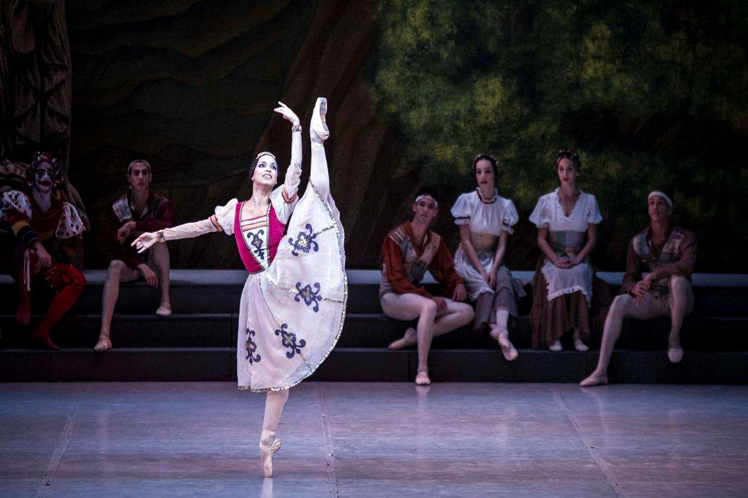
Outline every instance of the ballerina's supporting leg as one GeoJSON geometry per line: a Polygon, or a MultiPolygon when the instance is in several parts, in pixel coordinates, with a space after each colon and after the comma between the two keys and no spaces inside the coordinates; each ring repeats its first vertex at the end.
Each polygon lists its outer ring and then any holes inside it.
{"type": "Polygon", "coordinates": [[[289,390],[285,389],[280,391],[268,391],[266,397],[265,410],[261,437],[259,445],[261,453],[261,462],[265,477],[272,477],[273,471],[272,457],[280,448],[281,444],[281,440],[276,437],[276,432],[282,413],[284,405],[288,398],[289,394],[289,390]]]}

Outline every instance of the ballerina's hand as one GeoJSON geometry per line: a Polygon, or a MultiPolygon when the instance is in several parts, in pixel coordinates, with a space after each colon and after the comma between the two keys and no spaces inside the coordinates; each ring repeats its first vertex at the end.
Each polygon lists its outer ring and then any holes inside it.
{"type": "Polygon", "coordinates": [[[142,253],[153,245],[158,241],[156,233],[147,232],[140,235],[131,245],[135,247],[138,251],[138,253],[142,253]]]}
{"type": "Polygon", "coordinates": [[[289,121],[295,125],[299,125],[300,121],[296,114],[286,105],[279,101],[279,107],[275,108],[274,111],[282,115],[284,119],[289,121]]]}

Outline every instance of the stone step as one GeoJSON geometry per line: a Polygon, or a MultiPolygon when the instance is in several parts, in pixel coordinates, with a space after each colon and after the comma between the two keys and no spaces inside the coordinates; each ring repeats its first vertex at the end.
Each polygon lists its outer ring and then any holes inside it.
{"type": "MultiPolygon", "coordinates": [[[[120,348],[101,354],[88,349],[74,349],[52,352],[25,350],[0,350],[0,382],[40,381],[45,382],[131,381],[235,381],[235,350],[230,348],[120,348]]],[[[429,361],[431,378],[435,382],[558,382],[577,383],[594,369],[597,353],[562,352],[558,353],[522,349],[516,362],[506,362],[497,349],[464,350],[432,350],[429,361]]],[[[748,383],[748,352],[687,352],[682,363],[675,365],[670,363],[664,351],[637,351],[619,350],[614,353],[608,374],[612,383],[740,384],[748,383]]],[[[322,381],[413,382],[417,367],[417,353],[413,351],[390,352],[383,349],[367,348],[336,348],[310,380],[322,381]]]]}
{"type": "MultiPolygon", "coordinates": [[[[116,348],[189,348],[232,347],[236,345],[238,318],[236,313],[175,314],[165,318],[151,313],[146,315],[115,315],[112,325],[112,340],[116,348]]],[[[748,351],[748,317],[716,317],[701,316],[686,318],[682,338],[685,349],[703,351],[748,351]]],[[[338,346],[357,348],[381,348],[401,337],[407,327],[416,324],[392,320],[380,313],[348,313],[338,346]]],[[[666,346],[671,322],[665,318],[646,321],[626,320],[618,344],[622,349],[659,350],[666,346]]],[[[100,325],[100,314],[74,314],[62,318],[53,331],[53,338],[62,348],[92,348],[97,339],[100,325]]],[[[476,335],[469,326],[434,339],[432,347],[436,349],[468,349],[495,348],[495,343],[488,335],[476,335]]],[[[40,315],[33,316],[30,326],[22,328],[14,324],[14,315],[0,315],[0,326],[3,330],[2,348],[27,347],[29,333],[42,320],[40,315]]],[[[528,317],[519,317],[509,336],[517,348],[531,348],[531,330],[528,317]]],[[[599,347],[600,337],[593,335],[590,346],[599,347]]]]}
{"type": "MultiPolygon", "coordinates": [[[[234,313],[238,308],[242,289],[246,279],[246,272],[235,270],[173,270],[171,283],[172,305],[175,313],[234,313]]],[[[748,316],[748,275],[718,275],[698,274],[693,276],[696,301],[693,316],[748,316]]],[[[379,283],[379,272],[375,270],[349,270],[349,288],[348,313],[382,313],[378,297],[379,283]]],[[[159,305],[159,291],[140,283],[122,284],[116,310],[117,314],[152,314],[159,305]]],[[[101,301],[105,272],[101,270],[85,271],[88,283],[73,312],[84,314],[97,314],[101,312],[101,301]]],[[[9,276],[0,276],[0,314],[14,313],[17,300],[15,285],[9,276]]],[[[614,294],[618,292],[622,275],[618,273],[599,273],[601,277],[609,283],[614,294]]],[[[45,297],[40,292],[32,307],[40,313],[45,309],[45,297]]],[[[513,272],[524,281],[531,281],[532,272],[513,272]]],[[[520,313],[529,313],[529,298],[520,303],[520,313]]],[[[438,288],[432,283],[427,283],[427,289],[436,292],[438,288]]],[[[426,282],[434,282],[429,277],[426,282]]]]}

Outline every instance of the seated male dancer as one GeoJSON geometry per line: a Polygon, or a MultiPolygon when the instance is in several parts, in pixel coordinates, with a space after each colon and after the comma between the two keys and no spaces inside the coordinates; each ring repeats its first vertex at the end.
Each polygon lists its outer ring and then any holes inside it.
{"type": "Polygon", "coordinates": [[[150,164],[146,160],[138,159],[129,164],[126,177],[131,191],[122,196],[112,205],[109,216],[111,234],[109,241],[113,259],[108,268],[103,293],[101,328],[98,341],[94,349],[101,352],[111,348],[110,330],[113,313],[119,294],[120,283],[134,281],[141,277],[152,287],[161,286],[161,302],[155,314],[168,317],[171,313],[169,286],[169,274],[170,264],[169,253],[165,243],[155,243],[151,249],[140,255],[131,245],[132,241],[143,232],[153,232],[172,227],[174,223],[174,215],[171,200],[150,191],[152,172],[150,164]]]}
{"type": "Polygon", "coordinates": [[[36,152],[25,174],[30,190],[30,196],[18,190],[11,190],[2,194],[0,205],[0,222],[8,222],[17,242],[11,264],[11,273],[18,285],[19,303],[16,315],[16,322],[25,326],[30,320],[30,293],[50,288],[56,293],[42,321],[31,337],[39,347],[55,351],[59,348],[50,337],[50,330],[74,304],[85,287],[86,281],[83,273],[70,264],[74,257],[77,244],[85,228],[77,210],[73,205],[63,201],[57,196],[56,187],[63,179],[62,167],[54,156],[45,152],[36,152]]]}
{"type": "Polygon", "coordinates": [[[383,263],[379,296],[383,311],[388,317],[408,321],[418,319],[417,328],[407,328],[404,337],[389,345],[389,349],[395,350],[418,344],[418,372],[415,381],[418,385],[430,385],[428,374],[428,355],[433,337],[445,334],[471,322],[474,315],[472,307],[459,301],[464,301],[467,295],[463,280],[455,270],[451,254],[441,237],[427,228],[438,213],[438,195],[433,188],[425,187],[418,190],[413,206],[414,218],[391,231],[385,238],[382,251],[383,263]],[[430,295],[420,283],[427,269],[442,286],[444,297],[430,295]]]}
{"type": "Polygon", "coordinates": [[[648,195],[648,211],[651,222],[650,226],[632,238],[628,250],[626,268],[622,286],[622,294],[615,298],[606,318],[597,369],[579,384],[584,387],[608,384],[607,371],[614,344],[620,335],[623,319],[627,317],[644,320],[660,316],[669,316],[672,320],[668,351],[669,360],[674,363],[681,362],[684,353],[680,343],[681,328],[684,318],[693,310],[694,298],[690,281],[697,256],[697,242],[694,233],[679,227],[671,227],[669,220],[674,211],[673,194],[663,187],[658,187],[648,195]],[[644,271],[647,275],[641,278],[644,271]]]}

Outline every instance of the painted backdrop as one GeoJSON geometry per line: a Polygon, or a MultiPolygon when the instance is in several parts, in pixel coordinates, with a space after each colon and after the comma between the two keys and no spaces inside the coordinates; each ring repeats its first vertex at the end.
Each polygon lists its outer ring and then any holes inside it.
{"type": "MultiPolygon", "coordinates": [[[[333,191],[346,227],[349,267],[376,267],[382,239],[391,227],[407,218],[413,193],[420,184],[435,184],[445,196],[437,226],[455,249],[458,238],[447,209],[460,192],[473,188],[469,161],[476,152],[491,152],[500,159],[499,192],[515,201],[523,221],[509,243],[509,267],[529,270],[537,257],[534,228],[526,221],[538,196],[556,187],[553,162],[556,148],[577,149],[583,161],[581,188],[596,195],[605,219],[593,260],[604,270],[622,270],[627,240],[646,223],[645,196],[652,184],[669,183],[675,189],[679,223],[699,233],[701,249],[698,271],[747,272],[748,232],[748,173],[742,144],[748,142],[748,5],[739,1],[578,2],[423,0],[356,1],[262,0],[249,2],[194,0],[123,2],[79,0],[66,4],[73,73],[70,178],[81,194],[92,224],[86,252],[87,266],[104,267],[108,259],[101,243],[108,206],[124,191],[126,163],[139,156],[149,159],[154,168],[154,190],[175,200],[178,222],[207,217],[215,205],[250,195],[246,168],[259,150],[273,150],[284,168],[290,157],[290,126],[271,111],[281,99],[302,117],[305,135],[315,96],[329,98],[332,138],[327,146],[333,191]]],[[[240,268],[232,240],[215,235],[171,245],[174,267],[240,268]]],[[[308,169],[308,141],[305,137],[305,165],[308,169]]]]}

